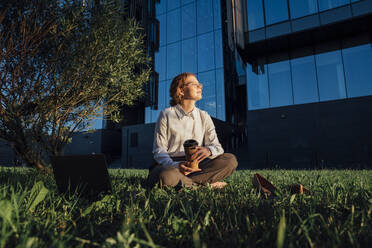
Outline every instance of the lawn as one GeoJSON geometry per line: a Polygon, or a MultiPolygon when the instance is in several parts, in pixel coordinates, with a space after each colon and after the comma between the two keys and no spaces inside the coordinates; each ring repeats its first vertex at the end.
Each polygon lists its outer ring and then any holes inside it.
{"type": "Polygon", "coordinates": [[[0,167],[0,247],[174,247],[367,247],[372,240],[372,170],[240,170],[227,179],[229,186],[221,190],[215,190],[205,187],[194,190],[186,189],[178,192],[173,189],[144,189],[142,184],[148,174],[146,170],[109,170],[114,194],[101,197],[99,201],[94,202],[82,199],[75,195],[59,195],[53,177],[42,175],[31,169],[0,167]],[[281,190],[277,197],[269,200],[254,189],[251,182],[252,176],[256,171],[268,179],[281,190]],[[290,195],[287,185],[300,182],[311,190],[314,195],[290,195]]]}

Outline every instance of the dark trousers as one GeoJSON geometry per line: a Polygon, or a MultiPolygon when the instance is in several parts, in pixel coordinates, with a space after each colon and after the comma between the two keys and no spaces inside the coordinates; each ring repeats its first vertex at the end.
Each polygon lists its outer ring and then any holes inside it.
{"type": "MultiPolygon", "coordinates": [[[[199,165],[201,171],[192,173],[186,176],[180,172],[178,168],[174,166],[166,166],[158,165],[153,167],[150,171],[148,176],[147,183],[149,187],[154,187],[157,183],[161,187],[167,186],[172,187],[189,187],[193,186],[210,184],[224,179],[233,173],[237,167],[238,163],[236,158],[233,154],[229,153],[225,153],[213,159],[206,159],[202,161],[199,165]]],[[[185,161],[184,157],[182,158],[173,158],[174,161],[185,161]]]]}

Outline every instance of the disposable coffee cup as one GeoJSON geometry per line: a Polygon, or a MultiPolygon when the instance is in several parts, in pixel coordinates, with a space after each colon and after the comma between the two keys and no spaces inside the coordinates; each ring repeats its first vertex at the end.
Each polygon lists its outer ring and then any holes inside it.
{"type": "Polygon", "coordinates": [[[191,162],[190,163],[189,167],[195,169],[199,168],[198,163],[198,162],[192,160],[191,158],[194,153],[198,151],[197,150],[198,143],[196,140],[190,139],[188,140],[186,140],[183,145],[184,147],[186,159],[187,162],[191,162]]]}

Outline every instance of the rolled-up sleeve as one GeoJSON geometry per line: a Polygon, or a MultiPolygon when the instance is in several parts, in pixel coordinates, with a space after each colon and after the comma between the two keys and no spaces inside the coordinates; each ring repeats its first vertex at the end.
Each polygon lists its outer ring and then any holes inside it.
{"type": "Polygon", "coordinates": [[[208,113],[202,113],[204,114],[205,124],[204,143],[206,147],[210,150],[212,154],[212,155],[208,158],[213,159],[220,155],[224,153],[224,150],[221,145],[218,139],[214,124],[211,118],[208,113]]]}
{"type": "Polygon", "coordinates": [[[168,142],[167,131],[168,127],[167,122],[167,118],[164,113],[162,110],[158,118],[155,128],[154,138],[153,149],[153,154],[154,158],[158,164],[163,165],[171,166],[175,166],[179,164],[179,162],[174,162],[170,157],[167,151],[168,149],[168,142]]]}

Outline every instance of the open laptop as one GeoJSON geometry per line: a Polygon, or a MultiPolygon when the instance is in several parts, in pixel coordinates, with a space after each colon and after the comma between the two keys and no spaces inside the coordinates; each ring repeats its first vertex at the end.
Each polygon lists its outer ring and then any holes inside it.
{"type": "Polygon", "coordinates": [[[104,154],[89,154],[87,155],[79,155],[57,156],[51,156],[51,161],[54,175],[59,192],[64,193],[69,192],[73,193],[78,192],[80,196],[87,197],[96,196],[100,193],[107,193],[112,191],[112,188],[108,173],[106,160],[104,154]]]}

